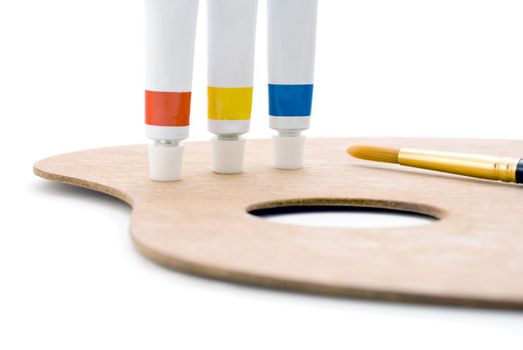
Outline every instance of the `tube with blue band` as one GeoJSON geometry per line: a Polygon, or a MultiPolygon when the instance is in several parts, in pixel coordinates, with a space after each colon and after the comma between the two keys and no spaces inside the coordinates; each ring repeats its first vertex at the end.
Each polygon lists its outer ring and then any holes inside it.
{"type": "Polygon", "coordinates": [[[317,0],[268,0],[268,31],[269,117],[270,127],[279,133],[273,137],[274,167],[281,169],[298,169],[303,167],[305,137],[300,133],[309,128],[312,105],[316,27],[317,0]]]}

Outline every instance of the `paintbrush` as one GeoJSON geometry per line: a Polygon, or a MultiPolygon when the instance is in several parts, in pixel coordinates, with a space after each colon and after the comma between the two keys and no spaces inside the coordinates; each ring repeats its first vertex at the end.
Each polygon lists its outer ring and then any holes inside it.
{"type": "Polygon", "coordinates": [[[374,161],[392,163],[408,166],[473,177],[508,182],[523,183],[523,159],[474,154],[445,152],[408,148],[401,148],[385,147],[369,145],[354,145],[347,148],[347,153],[357,158],[374,161]]]}

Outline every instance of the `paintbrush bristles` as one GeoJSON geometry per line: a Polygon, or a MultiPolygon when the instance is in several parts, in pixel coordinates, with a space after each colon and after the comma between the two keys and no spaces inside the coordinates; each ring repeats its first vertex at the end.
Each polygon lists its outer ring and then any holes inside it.
{"type": "Polygon", "coordinates": [[[354,157],[367,160],[382,162],[394,163],[398,163],[398,154],[400,150],[399,148],[386,147],[382,147],[369,145],[353,145],[348,148],[346,152],[354,157]]]}

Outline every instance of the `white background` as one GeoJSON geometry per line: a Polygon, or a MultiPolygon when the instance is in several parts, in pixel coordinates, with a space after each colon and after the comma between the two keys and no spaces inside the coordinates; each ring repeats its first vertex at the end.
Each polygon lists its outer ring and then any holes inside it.
{"type": "MultiPolygon", "coordinates": [[[[159,267],[137,254],[127,234],[131,208],[117,200],[83,190],[46,182],[32,175],[32,162],[47,156],[87,148],[143,142],[143,1],[117,0],[70,1],[66,0],[0,1],[0,79],[2,227],[0,231],[0,349],[57,349],[320,348],[365,348],[440,349],[444,348],[515,349],[523,348],[523,313],[517,312],[396,304],[332,298],[251,288],[193,277],[159,267]]],[[[307,136],[411,136],[517,138],[521,136],[523,109],[523,9],[522,1],[440,0],[384,0],[348,1],[320,0],[315,100],[312,127],[307,136]]],[[[191,140],[206,140],[206,50],[205,1],[200,5],[194,77],[191,140]]],[[[255,92],[251,138],[270,137],[267,116],[265,37],[265,0],[260,0],[255,77],[255,92]]]]}

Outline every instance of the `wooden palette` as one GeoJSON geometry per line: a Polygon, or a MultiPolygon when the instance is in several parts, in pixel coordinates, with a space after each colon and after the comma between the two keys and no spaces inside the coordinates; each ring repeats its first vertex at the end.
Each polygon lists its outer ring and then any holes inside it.
{"type": "Polygon", "coordinates": [[[345,154],[346,146],[356,143],[370,143],[391,146],[416,147],[519,157],[523,154],[523,141],[419,139],[311,139],[307,140],[305,168],[300,170],[276,170],[271,167],[271,140],[251,140],[247,143],[245,173],[234,175],[217,175],[210,171],[210,144],[206,142],[186,143],[183,181],[172,183],[153,182],[148,178],[146,145],[110,147],[59,155],[36,162],[33,170],[40,177],[106,193],[132,205],[131,236],[138,250],[154,261],[184,271],[209,277],[262,286],[347,296],[393,300],[500,307],[523,308],[523,187],[519,186],[354,159],[345,154]],[[341,205],[386,208],[425,214],[441,219],[423,226],[379,229],[321,228],[276,223],[248,214],[250,210],[290,205],[341,205]]]}

